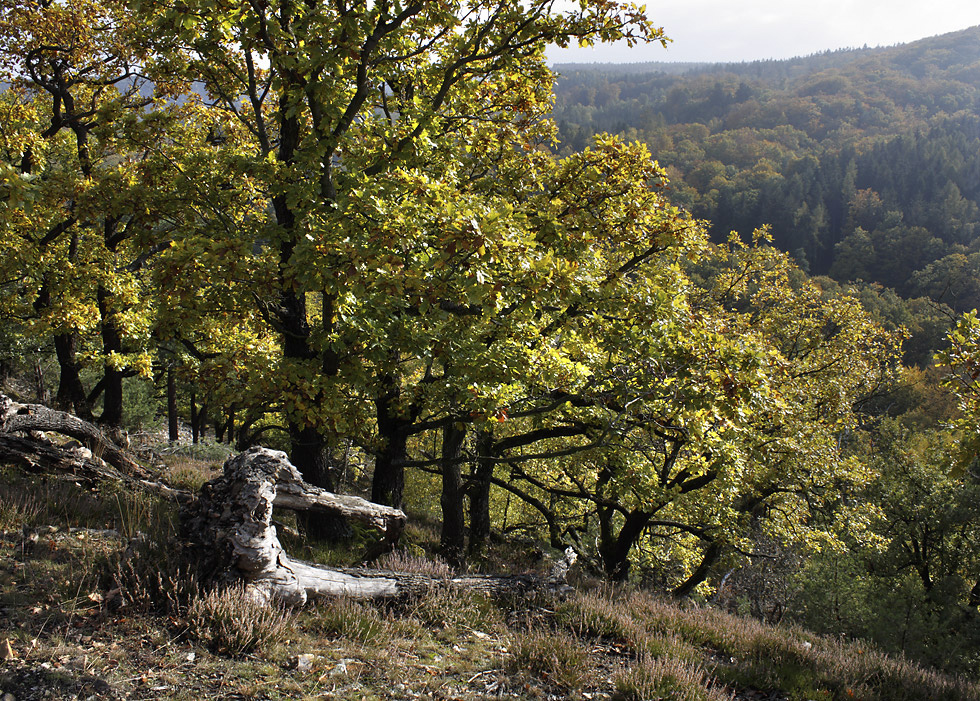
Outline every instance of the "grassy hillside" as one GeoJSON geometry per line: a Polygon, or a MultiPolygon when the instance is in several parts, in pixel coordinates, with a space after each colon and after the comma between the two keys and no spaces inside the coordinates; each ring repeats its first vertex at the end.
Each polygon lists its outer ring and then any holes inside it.
{"type": "MultiPolygon", "coordinates": [[[[6,467],[0,480],[0,689],[18,700],[50,698],[143,699],[443,698],[448,699],[505,698],[734,699],[980,699],[978,685],[935,673],[878,652],[860,641],[846,642],[814,636],[801,629],[765,625],[704,606],[668,602],[642,590],[610,588],[576,574],[576,592],[563,599],[530,596],[495,600],[441,586],[416,599],[372,604],[341,600],[323,602],[300,611],[259,609],[238,591],[199,592],[176,542],[177,515],[173,505],[109,485],[84,485],[52,477],[27,476],[6,467]]],[[[449,574],[430,554],[439,539],[435,530],[416,523],[409,527],[402,551],[389,555],[383,567],[449,574]]],[[[170,456],[164,475],[172,482],[194,488],[218,469],[216,463],[170,456]]],[[[497,566],[513,570],[534,569],[520,545],[500,545],[497,566]]],[[[318,554],[337,563],[353,556],[349,551],[335,550],[318,554]]]]}

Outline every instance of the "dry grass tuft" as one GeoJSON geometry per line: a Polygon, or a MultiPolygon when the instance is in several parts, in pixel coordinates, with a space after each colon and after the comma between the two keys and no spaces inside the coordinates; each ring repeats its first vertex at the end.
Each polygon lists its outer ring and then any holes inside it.
{"type": "Polygon", "coordinates": [[[167,466],[162,475],[165,482],[174,487],[184,489],[193,493],[197,493],[205,483],[221,474],[221,469],[212,462],[206,461],[184,456],[172,456],[167,459],[167,466]]]}
{"type": "Polygon", "coordinates": [[[337,598],[323,601],[317,604],[312,626],[315,634],[331,638],[341,638],[354,642],[382,647],[389,645],[394,637],[392,624],[376,606],[345,598],[337,598]]]}
{"type": "Polygon", "coordinates": [[[35,495],[34,490],[28,490],[15,485],[0,484],[0,531],[14,530],[26,526],[32,526],[38,524],[38,518],[44,510],[42,504],[35,495]]]}
{"type": "Polygon", "coordinates": [[[448,584],[430,587],[418,595],[413,597],[403,604],[402,608],[404,615],[416,620],[423,625],[443,633],[444,637],[450,637],[464,629],[489,630],[503,624],[503,615],[489,596],[483,593],[463,590],[448,584]]]}

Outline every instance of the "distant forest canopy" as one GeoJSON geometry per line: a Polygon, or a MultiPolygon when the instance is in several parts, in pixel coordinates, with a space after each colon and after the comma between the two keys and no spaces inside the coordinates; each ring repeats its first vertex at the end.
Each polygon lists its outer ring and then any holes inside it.
{"type": "Polygon", "coordinates": [[[686,64],[683,73],[667,64],[584,66],[558,64],[555,111],[563,151],[581,151],[595,134],[608,131],[645,142],[671,176],[673,200],[709,222],[713,239],[722,240],[732,231],[746,232],[770,224],[776,245],[793,255],[805,270],[846,282],[861,280],[891,288],[903,297],[936,299],[961,312],[980,305],[980,26],[896,47],[836,51],[792,60],[710,65],[686,64]]]}

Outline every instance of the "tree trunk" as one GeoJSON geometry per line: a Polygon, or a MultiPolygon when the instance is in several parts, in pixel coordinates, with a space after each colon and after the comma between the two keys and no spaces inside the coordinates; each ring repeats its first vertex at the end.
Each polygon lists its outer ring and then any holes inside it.
{"type": "Polygon", "coordinates": [[[628,514],[618,534],[614,534],[612,520],[614,510],[599,508],[600,526],[600,537],[599,552],[605,573],[613,581],[624,581],[628,579],[630,566],[629,559],[629,553],[639,538],[651,517],[649,512],[633,511],[628,514]]]}
{"type": "Polygon", "coordinates": [[[177,403],[177,396],[175,372],[173,366],[168,366],[167,371],[167,405],[168,427],[168,436],[170,442],[176,442],[179,438],[179,429],[177,403]]]}
{"type": "Polygon", "coordinates": [[[40,356],[36,356],[34,364],[35,397],[39,403],[47,403],[48,399],[48,391],[46,387],[44,372],[40,356]]]}
{"type": "Polygon", "coordinates": [[[317,487],[330,490],[334,488],[328,453],[328,447],[324,438],[319,431],[311,427],[300,427],[292,423],[289,427],[291,448],[290,455],[290,461],[297,466],[305,481],[317,487]]]}
{"type": "Polygon", "coordinates": [[[121,354],[123,350],[122,337],[116,325],[114,313],[109,306],[110,301],[108,291],[100,285],[97,291],[97,299],[101,317],[101,334],[103,346],[103,352],[107,360],[103,368],[104,375],[103,382],[103,408],[99,421],[104,425],[118,428],[122,424],[123,404],[123,380],[124,374],[122,370],[114,368],[108,360],[112,354],[121,354]]]}
{"type": "Polygon", "coordinates": [[[378,432],[384,446],[375,454],[375,464],[372,482],[372,501],[397,508],[401,507],[404,489],[404,465],[407,459],[407,446],[408,432],[411,422],[402,418],[395,413],[394,407],[398,397],[398,390],[390,380],[386,391],[375,400],[378,432]]]}
{"type": "Polygon", "coordinates": [[[0,432],[0,460],[33,474],[61,473],[67,475],[74,482],[88,483],[94,486],[106,481],[119,481],[134,489],[147,489],[163,497],[171,499],[179,503],[189,503],[194,497],[188,492],[173,488],[156,481],[145,479],[122,472],[95,455],[89,449],[79,446],[71,447],[33,438],[26,438],[0,432]]]}
{"type": "Polygon", "coordinates": [[[723,551],[722,545],[717,541],[712,541],[708,546],[697,569],[682,583],[672,591],[672,595],[679,598],[688,596],[701,583],[706,579],[711,570],[711,568],[719,558],[723,551]]]}
{"type": "Polygon", "coordinates": [[[60,371],[59,385],[56,397],[56,404],[61,410],[69,412],[73,411],[80,419],[91,420],[91,409],[80,378],[81,369],[76,357],[77,335],[73,333],[56,334],[54,340],[60,371]]]}
{"type": "Polygon", "coordinates": [[[488,546],[491,527],[490,510],[490,501],[491,479],[493,475],[495,464],[492,459],[493,433],[482,429],[476,436],[476,464],[473,474],[473,479],[469,485],[470,505],[470,523],[468,553],[474,557],[483,557],[488,546]]]}
{"type": "Polygon", "coordinates": [[[192,443],[197,445],[206,432],[207,422],[208,406],[204,402],[199,408],[196,402],[196,393],[192,392],[190,396],[191,429],[192,431],[192,443]]]}
{"type": "Polygon", "coordinates": [[[190,421],[192,437],[192,444],[196,445],[199,441],[198,416],[198,411],[196,403],[196,394],[191,391],[190,398],[190,421]]]}
{"type": "Polygon", "coordinates": [[[459,570],[465,567],[464,547],[465,543],[464,493],[461,472],[460,458],[466,433],[463,425],[451,421],[442,429],[443,438],[441,456],[442,483],[441,504],[443,518],[440,542],[442,555],[453,569],[459,570]]]}
{"type": "MultiPolygon", "coordinates": [[[[327,444],[320,432],[311,427],[301,429],[291,424],[290,429],[292,449],[289,460],[296,466],[305,466],[300,471],[304,480],[315,487],[332,491],[335,489],[334,476],[331,466],[327,444]]],[[[348,522],[328,512],[316,511],[305,511],[297,514],[297,520],[301,531],[308,539],[331,542],[338,542],[350,539],[354,534],[348,522]]]]}

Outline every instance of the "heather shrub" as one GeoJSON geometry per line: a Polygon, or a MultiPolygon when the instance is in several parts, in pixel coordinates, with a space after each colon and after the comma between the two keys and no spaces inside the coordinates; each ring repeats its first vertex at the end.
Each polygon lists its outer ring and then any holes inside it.
{"type": "Polygon", "coordinates": [[[534,629],[514,635],[509,647],[512,656],[508,663],[512,672],[523,672],[543,681],[555,688],[564,691],[572,691],[582,688],[588,681],[593,672],[592,660],[588,650],[574,637],[560,631],[544,631],[534,629]]]}
{"type": "Polygon", "coordinates": [[[270,605],[260,602],[241,584],[221,590],[213,590],[195,598],[188,607],[186,617],[187,633],[216,652],[233,657],[239,657],[286,639],[290,626],[290,617],[288,613],[276,605],[270,605]]]}
{"type": "Polygon", "coordinates": [[[734,693],[712,683],[710,678],[703,668],[686,663],[676,658],[641,655],[636,662],[615,676],[614,681],[617,698],[623,701],[645,701],[653,699],[668,701],[731,701],[734,697],[734,693]]]}

